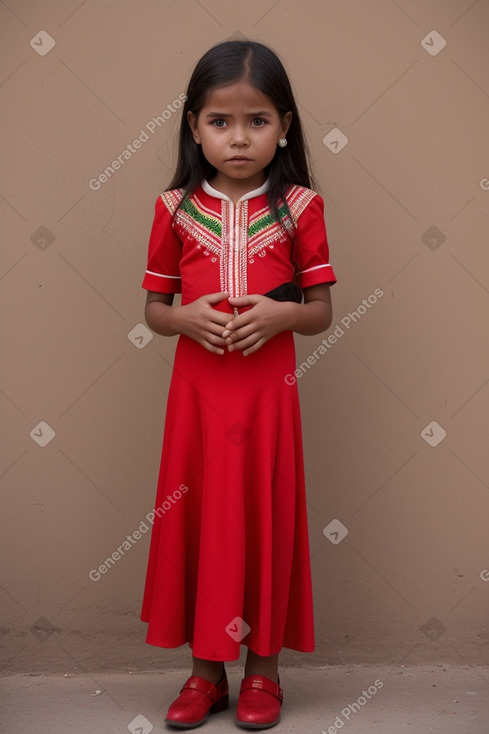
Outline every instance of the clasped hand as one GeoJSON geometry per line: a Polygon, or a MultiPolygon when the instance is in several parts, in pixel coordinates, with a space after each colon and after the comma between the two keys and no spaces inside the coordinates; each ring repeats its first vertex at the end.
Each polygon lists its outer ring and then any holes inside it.
{"type": "Polygon", "coordinates": [[[239,309],[247,307],[246,311],[230,318],[229,313],[222,312],[212,307],[229,296],[228,292],[205,295],[181,308],[186,311],[185,325],[182,324],[181,332],[194,339],[209,351],[220,354],[226,349],[230,352],[240,350],[246,356],[255,352],[274,336],[280,332],[289,329],[293,319],[293,309],[296,304],[288,302],[278,302],[265,296],[257,294],[238,297],[229,297],[228,301],[231,307],[239,309]]]}
{"type": "Polygon", "coordinates": [[[242,350],[245,357],[261,348],[267,341],[280,332],[290,328],[292,310],[295,304],[288,302],[279,302],[262,295],[255,294],[239,297],[230,297],[228,300],[231,306],[237,308],[252,307],[247,310],[235,316],[228,322],[222,335],[226,342],[228,351],[242,350]]]}

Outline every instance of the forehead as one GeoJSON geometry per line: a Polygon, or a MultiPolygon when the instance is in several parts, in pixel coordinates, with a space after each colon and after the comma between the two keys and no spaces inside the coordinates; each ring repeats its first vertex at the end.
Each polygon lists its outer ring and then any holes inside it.
{"type": "Polygon", "coordinates": [[[254,110],[258,109],[263,110],[275,111],[275,107],[269,98],[263,93],[247,81],[239,81],[230,85],[216,88],[210,91],[205,102],[204,108],[211,108],[216,111],[222,111],[224,108],[238,112],[250,109],[254,110]]]}

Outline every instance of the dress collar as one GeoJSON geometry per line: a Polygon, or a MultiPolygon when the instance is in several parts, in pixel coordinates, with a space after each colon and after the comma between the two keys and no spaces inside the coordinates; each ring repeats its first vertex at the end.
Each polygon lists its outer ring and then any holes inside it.
{"type": "MultiPolygon", "coordinates": [[[[206,179],[204,179],[201,184],[203,190],[210,195],[227,201],[231,201],[228,196],[221,192],[215,189],[210,185],[206,179]]],[[[264,184],[258,188],[248,192],[241,197],[238,201],[244,201],[266,193],[268,190],[268,180],[266,180],[264,184]]]]}

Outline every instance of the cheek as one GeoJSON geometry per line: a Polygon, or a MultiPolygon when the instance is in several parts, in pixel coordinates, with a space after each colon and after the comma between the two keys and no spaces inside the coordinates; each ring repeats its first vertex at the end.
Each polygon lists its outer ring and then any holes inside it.
{"type": "Polygon", "coordinates": [[[272,149],[273,150],[276,148],[278,140],[281,136],[277,130],[270,130],[266,136],[266,145],[268,149],[272,149]]]}
{"type": "Polygon", "coordinates": [[[201,139],[202,144],[203,148],[204,148],[210,151],[215,149],[217,146],[214,136],[210,135],[204,135],[201,139]]]}
{"type": "Polygon", "coordinates": [[[211,134],[206,135],[206,146],[209,151],[213,151],[218,152],[224,149],[229,143],[229,141],[226,136],[221,133],[221,131],[217,131],[217,133],[211,134]]]}

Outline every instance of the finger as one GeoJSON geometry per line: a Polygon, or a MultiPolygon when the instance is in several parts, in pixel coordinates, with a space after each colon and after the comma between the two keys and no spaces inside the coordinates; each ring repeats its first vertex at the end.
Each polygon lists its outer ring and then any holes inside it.
{"type": "Polygon", "coordinates": [[[234,317],[225,324],[226,330],[235,331],[249,324],[254,320],[255,316],[250,311],[249,311],[234,317]]]}
{"type": "Polygon", "coordinates": [[[205,339],[212,342],[212,343],[221,347],[226,347],[228,343],[227,339],[223,339],[220,334],[216,334],[212,332],[207,333],[209,334],[204,334],[203,337],[205,339]]]}
{"type": "Polygon", "coordinates": [[[218,347],[217,347],[209,343],[204,343],[202,346],[209,352],[221,355],[224,354],[225,349],[218,347]]]}
{"type": "Polygon", "coordinates": [[[227,345],[228,351],[240,350],[241,351],[253,347],[258,341],[262,341],[264,344],[265,339],[255,332],[250,334],[246,337],[241,338],[232,342],[232,343],[227,345]]]}
{"type": "Polygon", "coordinates": [[[228,300],[231,306],[236,307],[242,307],[251,305],[255,305],[265,298],[263,295],[257,294],[252,294],[239,297],[229,297],[228,300]]]}
{"type": "Polygon", "coordinates": [[[227,349],[231,352],[234,351],[242,351],[244,357],[255,352],[259,349],[266,343],[266,339],[262,338],[256,340],[251,340],[247,346],[244,341],[237,344],[228,345],[227,349]]]}
{"type": "Polygon", "coordinates": [[[243,356],[247,356],[259,350],[266,342],[266,340],[262,338],[257,341],[253,346],[243,351],[243,356]]]}
{"type": "Polygon", "coordinates": [[[211,305],[216,304],[224,300],[228,297],[229,293],[227,291],[223,292],[218,292],[206,295],[202,297],[203,301],[211,305]]]}
{"type": "Polygon", "coordinates": [[[256,324],[252,323],[248,323],[235,329],[226,329],[221,334],[224,339],[230,339],[233,341],[241,340],[247,337],[256,332],[256,324]]]}
{"type": "Polygon", "coordinates": [[[222,340],[213,338],[212,335],[208,338],[203,338],[200,343],[208,351],[218,354],[224,354],[225,349],[226,345],[222,340]]]}
{"type": "Polygon", "coordinates": [[[225,325],[225,329],[222,333],[223,339],[230,336],[234,336],[238,330],[244,326],[246,326],[246,321],[243,325],[240,321],[240,323],[235,323],[238,317],[234,317],[236,318],[232,320],[225,325]]]}
{"type": "Polygon", "coordinates": [[[228,335],[232,332],[233,332],[238,328],[235,323],[235,319],[239,317],[235,317],[229,321],[225,324],[225,331],[226,333],[223,332],[223,337],[229,336],[228,335]]]}
{"type": "Polygon", "coordinates": [[[207,322],[217,324],[222,327],[226,327],[230,319],[230,315],[229,312],[225,312],[218,309],[214,307],[210,304],[205,304],[203,312],[199,313],[203,323],[207,322]]]}
{"type": "Polygon", "coordinates": [[[213,310],[215,312],[211,314],[209,318],[209,324],[217,328],[216,333],[222,334],[224,328],[227,328],[229,321],[229,314],[213,310]]]}

